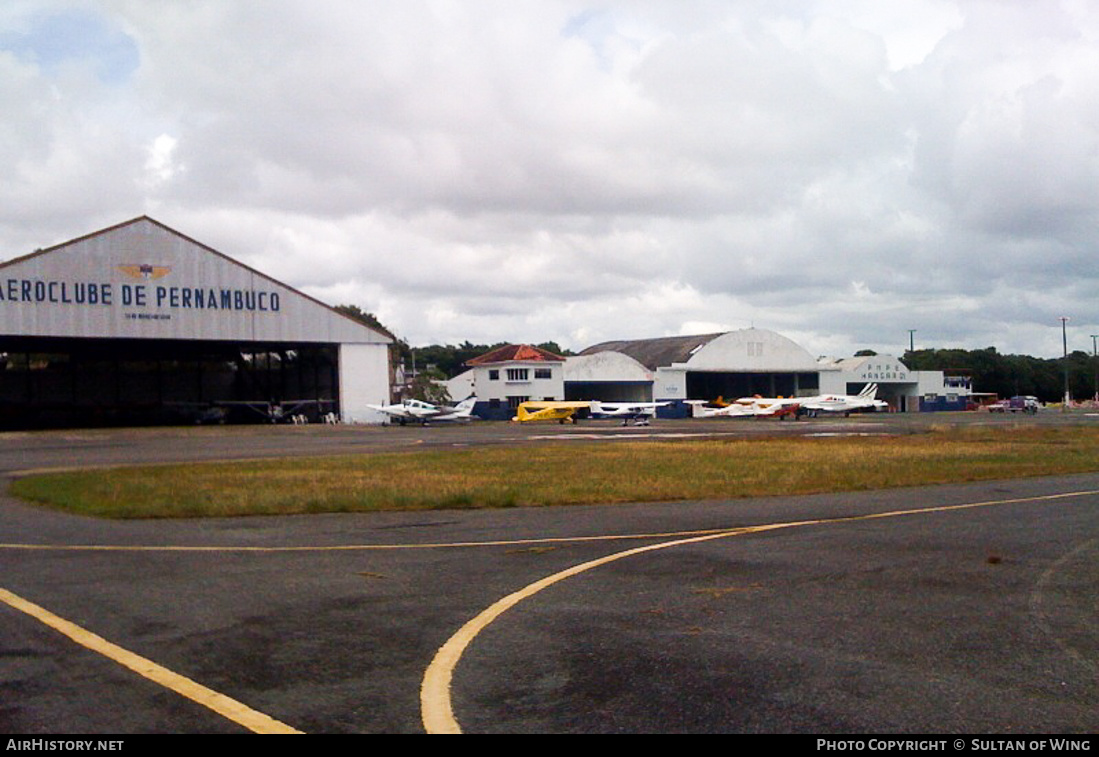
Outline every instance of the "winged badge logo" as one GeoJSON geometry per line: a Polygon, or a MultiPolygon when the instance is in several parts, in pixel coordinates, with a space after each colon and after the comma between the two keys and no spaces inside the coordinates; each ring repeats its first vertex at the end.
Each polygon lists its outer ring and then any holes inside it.
{"type": "Polygon", "coordinates": [[[126,264],[117,266],[118,270],[130,277],[135,279],[154,280],[162,278],[171,272],[171,267],[146,264],[126,264]]]}

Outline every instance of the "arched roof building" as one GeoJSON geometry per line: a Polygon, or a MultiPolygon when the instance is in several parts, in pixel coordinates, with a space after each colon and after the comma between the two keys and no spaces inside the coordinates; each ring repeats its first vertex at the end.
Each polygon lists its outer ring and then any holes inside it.
{"type": "Polygon", "coordinates": [[[580,356],[611,352],[628,356],[654,374],[653,400],[674,400],[727,398],[758,394],[769,396],[793,396],[816,392],[819,386],[819,366],[816,359],[797,343],[773,331],[752,328],[742,330],[702,335],[604,342],[585,349],[580,356]]]}

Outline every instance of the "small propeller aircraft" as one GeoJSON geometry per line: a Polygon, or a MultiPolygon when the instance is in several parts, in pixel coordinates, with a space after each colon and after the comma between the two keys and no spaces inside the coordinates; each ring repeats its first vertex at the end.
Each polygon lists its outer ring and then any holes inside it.
{"type": "Polygon", "coordinates": [[[511,421],[520,422],[551,421],[555,420],[562,424],[566,422],[576,424],[576,415],[580,410],[590,409],[592,403],[577,401],[527,401],[519,404],[516,409],[516,414],[511,421]]]}
{"type": "Polygon", "coordinates": [[[823,395],[806,399],[801,402],[800,412],[813,417],[821,413],[841,413],[848,414],[854,411],[865,410],[881,411],[888,409],[888,404],[876,398],[878,384],[867,384],[858,395],[823,395]]]}
{"type": "Polygon", "coordinates": [[[796,414],[797,406],[796,402],[782,398],[770,399],[759,397],[745,397],[734,402],[715,407],[705,401],[699,400],[688,400],[687,404],[692,405],[692,417],[699,418],[718,418],[722,417],[739,418],[770,416],[779,417],[796,414]]]}
{"type": "Polygon", "coordinates": [[[707,406],[706,402],[694,400],[689,402],[693,407],[693,417],[782,417],[791,416],[796,418],[804,415],[815,417],[821,413],[841,413],[848,414],[855,411],[872,409],[876,411],[888,408],[888,404],[876,398],[877,384],[867,384],[857,396],[830,394],[810,397],[766,398],[759,396],[741,398],[727,406],[715,408],[707,406]]]}
{"type": "Polygon", "coordinates": [[[371,409],[385,414],[401,425],[405,425],[410,422],[426,425],[430,422],[443,421],[469,421],[476,417],[472,415],[477,397],[472,395],[454,406],[437,405],[416,399],[407,399],[395,404],[387,405],[367,405],[371,409]]]}
{"type": "Polygon", "coordinates": [[[647,425],[655,414],[657,408],[670,405],[670,402],[603,402],[595,400],[590,403],[591,414],[596,417],[615,417],[622,418],[622,425],[628,425],[631,420],[637,425],[647,425]]]}

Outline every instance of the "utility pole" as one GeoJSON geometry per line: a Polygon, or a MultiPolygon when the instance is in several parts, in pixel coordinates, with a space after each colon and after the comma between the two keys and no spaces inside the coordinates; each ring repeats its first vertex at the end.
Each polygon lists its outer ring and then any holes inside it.
{"type": "Polygon", "coordinates": [[[1062,323],[1063,341],[1064,377],[1064,396],[1062,406],[1062,412],[1067,412],[1068,406],[1070,401],[1069,370],[1067,346],[1067,329],[1066,325],[1070,318],[1062,316],[1060,319],[1062,323]]]}
{"type": "Polygon", "coordinates": [[[1099,339],[1099,335],[1091,335],[1093,342],[1093,361],[1094,379],[1095,393],[1093,398],[1095,402],[1099,402],[1099,365],[1097,365],[1097,357],[1099,357],[1099,351],[1096,340],[1099,339]]]}
{"type": "Polygon", "coordinates": [[[909,352],[914,354],[914,334],[916,331],[916,329],[909,329],[908,332],[910,336],[910,347],[909,352]]]}

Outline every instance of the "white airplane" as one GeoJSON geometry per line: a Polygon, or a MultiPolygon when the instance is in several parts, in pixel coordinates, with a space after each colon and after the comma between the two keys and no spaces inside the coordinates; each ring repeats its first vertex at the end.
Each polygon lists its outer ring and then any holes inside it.
{"type": "Polygon", "coordinates": [[[410,422],[426,425],[430,422],[441,421],[469,421],[476,417],[471,414],[476,402],[476,396],[471,396],[454,406],[441,406],[415,399],[407,399],[393,405],[368,405],[369,408],[388,415],[400,425],[405,425],[410,422]]]}
{"type": "Polygon", "coordinates": [[[814,417],[822,413],[848,413],[865,409],[882,410],[888,407],[886,402],[875,399],[878,388],[876,384],[869,384],[857,395],[840,395],[832,394],[809,397],[767,398],[757,396],[741,398],[724,407],[710,408],[702,401],[688,401],[693,407],[693,417],[779,417],[792,416],[796,418],[803,414],[814,417]]]}
{"type": "Polygon", "coordinates": [[[591,415],[595,417],[619,417],[623,419],[622,425],[628,425],[630,420],[634,420],[634,425],[647,425],[655,414],[657,408],[669,405],[671,402],[603,402],[594,399],[590,404],[591,415]]]}
{"type": "Polygon", "coordinates": [[[800,407],[801,412],[813,417],[821,413],[841,413],[848,414],[853,411],[864,410],[882,411],[888,409],[888,403],[875,398],[878,388],[878,384],[867,384],[858,395],[823,395],[806,399],[801,402],[800,407]]]}
{"type": "Polygon", "coordinates": [[[754,404],[754,398],[744,398],[743,401],[738,401],[717,407],[713,407],[703,400],[688,400],[687,404],[692,405],[692,417],[699,418],[711,418],[728,417],[737,418],[756,417],[763,414],[760,408],[754,404]]]}

